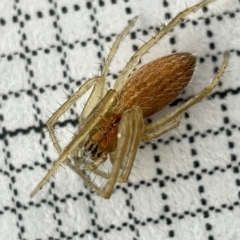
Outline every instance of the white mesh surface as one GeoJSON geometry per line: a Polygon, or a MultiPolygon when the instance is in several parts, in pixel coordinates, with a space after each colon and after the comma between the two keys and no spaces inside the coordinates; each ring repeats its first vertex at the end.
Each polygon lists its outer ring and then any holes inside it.
{"type": "MultiPolygon", "coordinates": [[[[25,239],[29,240],[42,239],[120,239],[170,239],[187,240],[198,239],[215,240],[240,239],[240,212],[239,207],[240,190],[239,161],[240,137],[240,111],[239,100],[240,82],[239,75],[240,53],[240,6],[238,0],[219,0],[189,16],[185,22],[179,25],[151,50],[142,60],[142,64],[173,51],[187,51],[195,54],[197,58],[197,66],[193,79],[186,90],[178,99],[179,104],[206,86],[214,75],[214,71],[221,63],[224,51],[230,51],[230,61],[221,83],[216,88],[210,99],[206,99],[192,108],[185,114],[179,127],[150,144],[142,144],[138,152],[132,173],[128,184],[117,184],[110,200],[105,200],[92,193],[84,185],[81,179],[68,169],[60,168],[55,176],[32,200],[28,195],[50,167],[52,162],[57,156],[46,130],[45,123],[49,116],[87,79],[99,73],[99,67],[108,53],[115,38],[134,16],[138,16],[138,21],[123,42],[112,64],[108,82],[112,83],[136,48],[149,39],[162,24],[185,8],[199,2],[195,0],[180,1],[158,0],[126,0],[72,1],[66,0],[54,1],[18,0],[12,1],[2,0],[0,4],[0,187],[0,233],[1,239],[25,239]]],[[[57,128],[62,145],[67,144],[74,129],[73,123],[81,111],[84,99],[61,119],[57,128]]],[[[177,104],[165,110],[171,111],[177,104]]]]}

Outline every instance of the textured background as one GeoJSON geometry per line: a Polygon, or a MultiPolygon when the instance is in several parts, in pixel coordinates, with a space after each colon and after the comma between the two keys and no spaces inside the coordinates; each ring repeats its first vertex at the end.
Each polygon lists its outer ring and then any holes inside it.
{"type": "MultiPolygon", "coordinates": [[[[142,144],[139,149],[129,183],[116,186],[115,191],[110,200],[104,200],[92,193],[75,174],[68,169],[60,168],[54,178],[33,199],[29,199],[30,192],[44,175],[57,155],[49,138],[44,124],[53,111],[86,80],[99,72],[99,66],[107,55],[116,36],[134,16],[139,16],[137,23],[123,42],[112,65],[108,80],[111,84],[136,48],[149,39],[162,24],[182,10],[198,2],[194,0],[181,1],[177,0],[105,0],[91,1],[63,0],[55,1],[17,0],[13,1],[1,0],[0,5],[0,189],[0,239],[104,239],[182,239],[231,240],[240,239],[240,178],[239,174],[240,117],[239,94],[240,88],[239,75],[240,53],[240,4],[238,0],[219,0],[205,8],[189,16],[185,22],[178,26],[150,51],[142,60],[142,64],[173,51],[187,51],[195,54],[197,58],[197,66],[193,79],[185,91],[178,99],[180,103],[197,92],[209,83],[221,61],[225,50],[230,51],[230,62],[223,79],[210,98],[206,99],[187,112],[183,118],[180,127],[163,136],[151,144],[142,144]]],[[[84,103],[84,99],[61,119],[57,127],[62,146],[68,142],[75,127],[74,123],[84,103]]],[[[173,104],[163,112],[170,111],[177,105],[173,104]]]]}

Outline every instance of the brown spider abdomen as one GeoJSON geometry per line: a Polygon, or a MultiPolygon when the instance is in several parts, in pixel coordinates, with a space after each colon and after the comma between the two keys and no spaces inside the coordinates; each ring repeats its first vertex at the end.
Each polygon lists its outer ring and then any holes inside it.
{"type": "Polygon", "coordinates": [[[157,112],[172,102],[183,90],[189,82],[193,74],[195,66],[195,57],[188,53],[177,53],[159,58],[143,66],[132,74],[122,89],[119,100],[114,108],[116,113],[121,115],[125,111],[132,108],[134,106],[138,106],[142,108],[143,116],[145,118],[157,112]]]}

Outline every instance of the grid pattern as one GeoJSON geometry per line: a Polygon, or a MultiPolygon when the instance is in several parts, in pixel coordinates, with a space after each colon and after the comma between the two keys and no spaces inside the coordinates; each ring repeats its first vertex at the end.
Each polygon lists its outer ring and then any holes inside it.
{"type": "MultiPolygon", "coordinates": [[[[140,145],[129,183],[117,185],[114,193],[110,200],[104,200],[92,193],[73,172],[67,169],[61,168],[56,175],[33,200],[29,198],[29,194],[57,157],[45,127],[45,123],[48,117],[55,110],[87,79],[97,74],[116,36],[134,16],[139,16],[137,23],[123,42],[113,62],[108,78],[110,87],[124,65],[135,50],[151,37],[161,24],[187,7],[184,1],[153,0],[150,5],[148,0],[137,1],[133,0],[77,1],[62,0],[56,1],[17,0],[13,1],[2,0],[0,4],[0,129],[0,181],[1,187],[0,218],[2,239],[175,239],[240,239],[239,223],[240,185],[239,168],[240,112],[238,103],[240,87],[239,79],[240,47],[240,12],[239,0],[220,0],[193,14],[170,33],[142,59],[141,64],[175,51],[188,51],[196,54],[198,64],[193,79],[184,93],[162,113],[152,116],[152,120],[171,110],[207,85],[221,63],[223,52],[227,49],[230,53],[230,63],[223,79],[209,99],[204,100],[185,114],[179,128],[170,132],[154,142],[140,145]]],[[[87,97],[86,95],[57,123],[57,131],[63,146],[68,143],[76,126],[76,120],[87,97]]],[[[196,0],[188,0],[188,6],[195,4],[196,0]]]]}

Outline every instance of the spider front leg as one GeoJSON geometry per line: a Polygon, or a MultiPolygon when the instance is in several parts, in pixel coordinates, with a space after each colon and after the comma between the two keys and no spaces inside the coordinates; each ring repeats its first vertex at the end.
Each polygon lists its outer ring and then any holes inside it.
{"type": "Polygon", "coordinates": [[[103,97],[106,93],[105,80],[107,76],[108,71],[113,58],[114,57],[121,42],[126,35],[129,31],[132,26],[136,23],[137,17],[136,17],[131,20],[126,28],[119,34],[114,42],[106,60],[103,66],[100,77],[102,77],[102,80],[97,83],[94,87],[88,100],[85,106],[79,119],[81,123],[84,119],[85,119],[96,105],[103,97]]]}
{"type": "Polygon", "coordinates": [[[94,85],[99,81],[101,81],[102,78],[101,77],[97,77],[92,79],[91,79],[86,82],[79,88],[77,92],[72,95],[59,109],[55,112],[53,114],[49,119],[46,124],[52,141],[54,145],[54,146],[60,155],[62,152],[62,150],[59,144],[56,136],[54,132],[54,124],[56,123],[60,116],[64,114],[78,99],[94,85]]]}
{"type": "Polygon", "coordinates": [[[114,165],[116,161],[119,161],[118,154],[119,150],[124,157],[124,159],[121,165],[121,172],[120,170],[116,180],[119,182],[125,182],[127,181],[133,165],[138,147],[139,143],[141,140],[144,128],[144,124],[143,120],[142,111],[140,107],[133,107],[133,108],[123,113],[123,116],[119,124],[118,143],[116,151],[110,154],[111,161],[114,165]],[[123,141],[128,143],[124,149],[119,146],[123,145],[123,141]]]}
{"type": "Polygon", "coordinates": [[[225,51],[223,62],[218,72],[210,84],[200,92],[198,94],[191,98],[185,103],[177,108],[171,113],[165,116],[159,120],[150,124],[146,125],[144,130],[143,141],[148,141],[152,139],[160,136],[168,131],[169,131],[175,127],[177,127],[180,122],[181,115],[188,109],[195,104],[199,102],[204,98],[211,94],[213,90],[219,82],[227,66],[229,58],[229,53],[225,51]],[[155,135],[154,132],[158,132],[155,135]]]}

